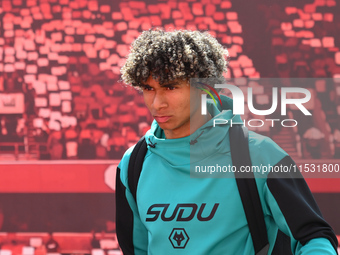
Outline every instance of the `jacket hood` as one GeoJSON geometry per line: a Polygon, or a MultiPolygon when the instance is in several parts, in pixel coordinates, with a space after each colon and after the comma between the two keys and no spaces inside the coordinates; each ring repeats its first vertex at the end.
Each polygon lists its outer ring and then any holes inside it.
{"type": "Polygon", "coordinates": [[[187,165],[187,164],[197,162],[213,154],[225,153],[230,151],[228,131],[230,126],[230,120],[234,123],[243,123],[241,117],[238,115],[233,115],[232,110],[233,100],[228,97],[221,95],[222,106],[216,106],[212,100],[207,100],[207,110],[213,118],[199,128],[192,134],[186,137],[174,139],[166,139],[163,131],[155,120],[153,122],[150,129],[145,136],[148,146],[149,151],[165,159],[169,164],[174,166],[187,165]]]}

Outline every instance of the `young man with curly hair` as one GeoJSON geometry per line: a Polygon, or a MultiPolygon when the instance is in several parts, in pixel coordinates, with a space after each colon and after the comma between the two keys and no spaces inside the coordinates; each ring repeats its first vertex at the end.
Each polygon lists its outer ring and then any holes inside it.
{"type": "MultiPolygon", "coordinates": [[[[210,164],[232,165],[228,125],[214,126],[214,118],[232,119],[241,122],[241,117],[232,114],[232,100],[221,95],[222,108],[209,103],[207,115],[201,115],[201,100],[202,90],[190,83],[190,78],[206,78],[223,79],[223,73],[227,71],[227,52],[208,32],[190,31],[180,31],[167,32],[160,30],[150,30],[142,33],[133,43],[126,62],[121,70],[123,82],[142,90],[145,103],[155,120],[145,136],[147,150],[135,194],[131,190],[128,173],[129,163],[133,147],[126,152],[118,166],[116,182],[117,232],[118,240],[124,254],[247,254],[254,254],[254,246],[235,178],[192,178],[190,174],[191,164],[202,165],[210,164]]],[[[337,240],[331,228],[324,220],[303,178],[275,178],[275,173],[267,173],[267,176],[256,176],[256,182],[268,237],[269,244],[264,254],[272,254],[279,230],[290,238],[290,246],[293,254],[336,254],[337,240]]],[[[270,139],[249,131],[249,151],[252,165],[269,164],[274,165],[294,163],[287,154],[270,139]]]]}

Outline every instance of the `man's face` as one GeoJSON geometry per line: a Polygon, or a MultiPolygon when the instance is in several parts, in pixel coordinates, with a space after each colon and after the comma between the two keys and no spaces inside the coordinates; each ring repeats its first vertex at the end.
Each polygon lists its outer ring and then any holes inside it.
{"type": "Polygon", "coordinates": [[[145,103],[148,108],[160,127],[164,130],[165,135],[167,139],[181,138],[189,135],[204,123],[203,117],[200,112],[200,97],[201,93],[198,89],[191,86],[188,81],[175,80],[161,86],[157,80],[155,80],[150,76],[146,82],[146,83],[141,86],[143,93],[145,103]],[[190,130],[190,119],[192,124],[190,130]]]}

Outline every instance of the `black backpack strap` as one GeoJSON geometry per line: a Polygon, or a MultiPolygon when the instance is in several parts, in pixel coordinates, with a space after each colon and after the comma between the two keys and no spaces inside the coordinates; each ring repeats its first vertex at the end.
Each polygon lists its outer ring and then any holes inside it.
{"type": "Polygon", "coordinates": [[[142,167],[147,150],[147,144],[145,140],[145,139],[144,135],[137,143],[134,148],[131,154],[128,167],[128,184],[133,197],[135,197],[134,198],[136,202],[136,194],[138,182],[142,169],[142,167]]]}
{"type": "Polygon", "coordinates": [[[260,200],[255,180],[254,175],[251,171],[243,173],[240,172],[240,166],[250,166],[252,165],[249,152],[248,135],[248,129],[240,125],[233,125],[229,130],[230,147],[232,160],[233,164],[236,168],[235,176],[247,220],[253,243],[256,255],[268,255],[269,245],[263,211],[260,200]]]}

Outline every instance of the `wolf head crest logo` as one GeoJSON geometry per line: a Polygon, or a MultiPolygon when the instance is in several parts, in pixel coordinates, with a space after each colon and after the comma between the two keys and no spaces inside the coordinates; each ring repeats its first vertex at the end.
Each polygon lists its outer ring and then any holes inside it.
{"type": "Polygon", "coordinates": [[[169,239],[173,247],[173,248],[178,249],[184,249],[186,246],[189,240],[189,237],[186,232],[184,228],[174,228],[171,233],[169,237],[169,239]]]}
{"type": "Polygon", "coordinates": [[[182,232],[180,234],[176,231],[174,236],[173,237],[173,238],[177,243],[178,246],[181,246],[181,242],[185,239],[182,232]]]}

